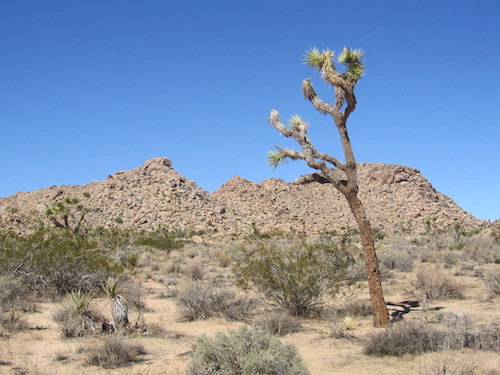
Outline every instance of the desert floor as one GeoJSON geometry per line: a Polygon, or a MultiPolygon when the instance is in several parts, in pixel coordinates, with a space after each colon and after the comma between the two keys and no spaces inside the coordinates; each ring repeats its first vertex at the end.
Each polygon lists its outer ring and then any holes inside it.
{"type": "MultiPolygon", "coordinates": [[[[79,348],[97,344],[103,338],[102,334],[79,338],[62,338],[58,325],[53,319],[54,312],[62,307],[60,302],[37,302],[36,312],[24,313],[22,317],[27,323],[27,329],[14,331],[2,330],[0,338],[0,374],[66,375],[73,374],[184,374],[197,337],[236,328],[243,324],[250,323],[254,317],[249,317],[246,323],[226,320],[222,318],[194,321],[183,321],[180,317],[175,297],[170,293],[173,284],[184,277],[181,273],[177,275],[165,276],[172,263],[164,263],[181,259],[184,265],[197,261],[208,270],[205,278],[211,276],[230,279],[229,267],[214,264],[214,254],[226,251],[223,244],[216,249],[210,248],[212,256],[205,252],[206,248],[195,244],[190,248],[172,252],[166,256],[152,249],[141,253],[139,267],[134,277],[141,285],[146,309],[142,318],[147,324],[161,327],[165,331],[158,335],[147,335],[138,332],[123,336],[123,340],[142,344],[147,352],[140,361],[121,368],[107,369],[85,364],[85,354],[79,348]]],[[[353,337],[337,338],[331,336],[332,320],[325,316],[313,318],[300,318],[301,328],[299,332],[288,334],[279,339],[296,346],[312,375],[344,374],[368,375],[437,374],[433,369],[447,363],[463,368],[469,366],[475,369],[475,374],[500,375],[500,354],[492,351],[477,351],[469,349],[397,357],[385,356],[381,357],[364,355],[363,350],[363,340],[377,329],[372,328],[370,317],[352,317],[357,327],[348,333],[353,337]]],[[[500,321],[498,298],[486,298],[488,293],[482,279],[473,275],[472,268],[459,263],[444,270],[463,288],[465,299],[431,301],[427,308],[415,307],[403,316],[405,320],[425,320],[431,322],[441,316],[456,314],[466,314],[476,325],[500,321]]],[[[413,273],[393,271],[390,278],[384,280],[385,296],[391,312],[406,306],[403,302],[408,300],[407,285],[413,273]]],[[[346,298],[367,299],[366,285],[362,285],[346,298]]],[[[100,309],[104,315],[110,315],[110,302],[102,296],[98,301],[100,309]]],[[[263,305],[254,314],[265,314],[271,307],[263,305]]],[[[427,263],[415,265],[415,269],[419,267],[436,267],[427,263]]],[[[131,311],[131,322],[137,318],[137,312],[131,311]]],[[[498,269],[498,265],[484,265],[484,267],[498,269]]]]}

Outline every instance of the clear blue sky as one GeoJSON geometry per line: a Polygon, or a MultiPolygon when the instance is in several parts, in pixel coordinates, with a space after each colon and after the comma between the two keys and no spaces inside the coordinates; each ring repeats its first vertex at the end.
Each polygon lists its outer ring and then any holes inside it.
{"type": "Polygon", "coordinates": [[[266,153],[273,145],[294,146],[290,141],[281,138],[267,122],[270,109],[276,108],[284,119],[297,112],[311,124],[311,134],[319,150],[340,156],[339,142],[328,117],[317,114],[299,92],[302,79],[310,76],[323,99],[331,100],[332,92],[300,61],[306,49],[313,46],[340,51],[344,45],[365,50],[367,71],[357,88],[358,107],[348,123],[358,162],[379,162],[408,165],[420,170],[437,189],[454,199],[459,205],[482,220],[500,218],[500,0],[342,1],[266,1],[53,0],[1,0],[0,5],[0,197],[60,184],[86,184],[119,170],[135,168],[151,157],[164,156],[172,159],[174,168],[210,193],[236,174],[257,183],[273,176],[289,181],[310,170],[298,161],[274,170],[267,166],[266,153]]]}

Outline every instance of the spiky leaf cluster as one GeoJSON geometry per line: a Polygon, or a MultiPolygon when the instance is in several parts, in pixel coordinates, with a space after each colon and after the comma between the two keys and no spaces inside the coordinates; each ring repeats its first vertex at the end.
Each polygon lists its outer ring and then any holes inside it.
{"type": "Polygon", "coordinates": [[[358,49],[352,49],[345,47],[340,55],[339,54],[338,61],[341,63],[345,64],[347,69],[346,73],[349,78],[355,81],[359,80],[362,76],[364,71],[363,58],[363,54],[362,50],[358,49]]]}
{"type": "Polygon", "coordinates": [[[285,164],[287,160],[285,154],[280,150],[277,151],[268,151],[267,155],[268,163],[268,164],[274,168],[276,168],[281,165],[285,164]]]}
{"type": "Polygon", "coordinates": [[[97,307],[96,300],[95,301],[96,293],[95,289],[89,293],[85,293],[80,290],[76,291],[73,291],[67,294],[62,304],[63,308],[72,314],[80,316],[85,315],[90,315],[94,312],[97,307]]]}
{"type": "Polygon", "coordinates": [[[324,61],[322,52],[318,49],[318,48],[314,47],[305,53],[304,58],[304,64],[305,64],[311,67],[319,70],[323,67],[324,61]]]}
{"type": "Polygon", "coordinates": [[[108,278],[106,283],[107,284],[103,285],[103,291],[111,298],[115,298],[117,295],[116,289],[117,287],[117,281],[115,278],[109,277],[111,278],[108,278]]]}
{"type": "Polygon", "coordinates": [[[292,129],[298,129],[299,127],[303,122],[303,121],[300,115],[296,114],[294,115],[293,115],[289,121],[289,124],[292,129]]]}

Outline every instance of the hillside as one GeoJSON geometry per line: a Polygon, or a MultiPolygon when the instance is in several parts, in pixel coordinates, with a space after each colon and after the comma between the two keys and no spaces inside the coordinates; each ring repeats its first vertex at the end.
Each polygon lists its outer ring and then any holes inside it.
{"type": "MultiPolygon", "coordinates": [[[[304,231],[311,234],[356,227],[346,202],[331,186],[316,184],[301,186],[291,184],[278,179],[268,179],[259,184],[237,177],[232,178],[211,195],[173,169],[170,160],[161,157],[148,160],[140,167],[130,170],[116,172],[103,181],[97,181],[81,186],[62,185],[29,192],[20,192],[9,197],[0,199],[0,227],[20,231],[27,230],[46,220],[43,214],[46,208],[66,197],[76,197],[90,210],[84,223],[93,227],[150,229],[166,224],[169,228],[221,237],[248,232],[252,222],[261,232],[276,231],[304,231]]],[[[406,166],[371,163],[359,165],[360,194],[374,227],[389,232],[420,232],[424,230],[426,219],[436,218],[435,225],[439,228],[451,227],[458,223],[465,229],[472,230],[480,226],[482,221],[465,212],[453,200],[437,191],[418,170],[406,166]]]]}

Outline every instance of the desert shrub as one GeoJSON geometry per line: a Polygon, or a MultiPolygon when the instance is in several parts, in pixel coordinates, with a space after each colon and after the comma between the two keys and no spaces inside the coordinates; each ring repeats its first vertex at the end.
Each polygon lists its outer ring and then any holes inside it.
{"type": "Polygon", "coordinates": [[[80,349],[80,351],[86,354],[86,360],[87,365],[100,366],[107,369],[110,369],[124,366],[141,360],[140,356],[147,353],[142,345],[133,343],[126,342],[123,338],[116,336],[105,337],[98,345],[93,344],[80,349]]]}
{"type": "Polygon", "coordinates": [[[480,264],[487,264],[489,263],[500,264],[500,243],[495,241],[492,237],[488,236],[474,236],[466,240],[464,248],[464,253],[468,259],[480,264]]]}
{"type": "Polygon", "coordinates": [[[78,234],[68,231],[40,231],[29,235],[21,236],[8,232],[0,233],[0,274],[9,274],[34,289],[45,291],[47,287],[54,288],[57,292],[63,294],[75,290],[89,291],[98,287],[110,276],[120,272],[124,269],[114,261],[112,252],[102,248],[90,237],[84,234],[78,234]]]}
{"type": "Polygon", "coordinates": [[[27,286],[20,281],[10,276],[0,276],[0,325],[8,331],[16,331],[28,329],[28,325],[23,317],[22,310],[27,309],[27,303],[26,298],[29,292],[27,286]],[[10,313],[3,314],[8,311],[10,313]]]}
{"type": "Polygon", "coordinates": [[[20,331],[24,331],[29,329],[29,325],[23,316],[24,314],[18,311],[13,310],[5,314],[0,314],[0,325],[5,329],[11,332],[20,331]]]}
{"type": "Polygon", "coordinates": [[[464,288],[453,281],[438,268],[433,268],[431,269],[422,269],[418,270],[410,281],[410,291],[420,298],[422,302],[426,302],[438,299],[463,299],[464,295],[462,291],[464,288]]]}
{"type": "Polygon", "coordinates": [[[233,260],[230,252],[226,250],[217,249],[215,252],[215,255],[218,260],[219,264],[219,266],[224,268],[229,266],[232,262],[233,260]]]}
{"type": "Polygon", "coordinates": [[[176,294],[178,308],[183,318],[189,321],[207,319],[214,316],[221,316],[229,320],[240,320],[249,315],[256,306],[256,300],[239,297],[236,292],[230,289],[217,286],[213,284],[206,284],[196,281],[187,284],[178,290],[176,294]]]}
{"type": "Polygon", "coordinates": [[[195,280],[200,280],[204,277],[205,273],[202,263],[198,261],[192,261],[186,266],[185,271],[186,276],[192,280],[197,281],[195,280]]]}
{"type": "Polygon", "coordinates": [[[3,275],[5,276],[0,276],[0,313],[11,310],[23,310],[27,311],[31,310],[27,301],[27,298],[29,294],[29,287],[20,280],[8,275],[3,275]]]}
{"type": "Polygon", "coordinates": [[[296,349],[290,345],[283,344],[275,337],[261,329],[243,326],[237,330],[230,331],[226,334],[219,332],[214,339],[202,336],[198,341],[192,355],[192,361],[188,364],[187,371],[188,375],[221,375],[228,374],[251,375],[308,375],[309,373],[296,349]]]}
{"type": "Polygon", "coordinates": [[[181,248],[185,245],[183,242],[179,240],[176,233],[161,225],[157,230],[139,235],[135,242],[136,246],[137,245],[149,246],[161,250],[169,251],[181,248]]]}
{"type": "Polygon", "coordinates": [[[418,374],[425,375],[477,375],[477,366],[475,363],[468,361],[462,361],[457,359],[456,356],[448,355],[441,355],[436,358],[431,359],[424,362],[419,365],[418,374]]]}
{"type": "Polygon", "coordinates": [[[355,299],[350,299],[341,306],[335,309],[336,315],[356,317],[356,316],[361,317],[367,316],[371,316],[372,314],[371,302],[369,300],[355,299]]]}
{"type": "Polygon", "coordinates": [[[488,290],[491,297],[500,296],[500,274],[499,270],[491,270],[484,273],[483,278],[488,290]]]}
{"type": "Polygon", "coordinates": [[[465,348],[476,350],[487,350],[500,351],[500,325],[494,323],[485,325],[474,325],[472,320],[468,316],[467,314],[459,313],[453,313],[445,323],[447,327],[446,334],[442,343],[443,349],[454,349],[459,350],[465,348]]]}
{"type": "Polygon", "coordinates": [[[300,322],[296,317],[290,316],[288,312],[284,311],[275,311],[273,312],[264,314],[254,319],[253,322],[254,325],[260,327],[270,333],[274,335],[283,336],[294,332],[298,332],[301,326],[300,322]]]}
{"type": "Polygon", "coordinates": [[[401,356],[405,354],[417,354],[425,352],[438,350],[441,343],[444,337],[444,333],[440,330],[422,322],[401,321],[392,325],[385,329],[368,336],[364,344],[364,353],[370,355],[383,356],[387,355],[396,356],[401,356]]]}
{"type": "Polygon", "coordinates": [[[313,243],[308,243],[302,240],[292,242],[290,246],[280,246],[275,242],[257,242],[253,248],[243,247],[241,251],[244,259],[235,265],[234,269],[237,279],[237,284],[244,288],[250,288],[259,293],[268,302],[288,310],[292,316],[304,316],[312,309],[320,307],[324,302],[326,297],[333,297],[346,282],[346,276],[352,261],[344,250],[331,241],[325,240],[313,243]]]}
{"type": "Polygon", "coordinates": [[[409,272],[413,270],[413,260],[410,254],[403,251],[390,251],[388,252],[384,252],[379,255],[380,264],[384,267],[391,270],[395,270],[401,272],[409,272]]]}
{"type": "Polygon", "coordinates": [[[85,293],[80,291],[68,293],[62,303],[61,308],[54,313],[53,318],[59,326],[63,337],[80,337],[98,331],[100,328],[99,324],[103,321],[103,317],[99,314],[95,298],[97,292],[85,293]]]}

